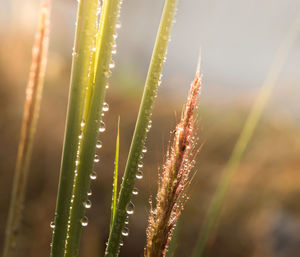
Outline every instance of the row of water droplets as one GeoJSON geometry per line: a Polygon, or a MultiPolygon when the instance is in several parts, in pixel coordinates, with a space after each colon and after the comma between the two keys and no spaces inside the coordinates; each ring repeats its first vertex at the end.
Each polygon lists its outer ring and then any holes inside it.
{"type": "MultiPolygon", "coordinates": [[[[123,229],[122,230],[122,236],[127,237],[129,234],[129,230],[128,226],[129,222],[129,215],[135,214],[134,213],[134,209],[135,207],[132,201],[131,201],[127,204],[126,208],[126,212],[127,216],[125,221],[125,225],[123,229]]],[[[147,150],[146,146],[144,146],[140,155],[139,154],[138,168],[136,174],[136,179],[141,180],[143,177],[143,170],[142,172],[143,165],[143,161],[144,155],[147,151],[147,150]]],[[[149,132],[152,125],[152,121],[150,119],[146,128],[146,133],[148,133],[149,132]]],[[[137,187],[134,187],[132,193],[133,196],[137,196],[139,192],[139,191],[137,187]]],[[[121,241],[119,246],[123,246],[123,241],[121,241]]],[[[146,137],[145,140],[143,141],[146,141],[146,137]]]]}

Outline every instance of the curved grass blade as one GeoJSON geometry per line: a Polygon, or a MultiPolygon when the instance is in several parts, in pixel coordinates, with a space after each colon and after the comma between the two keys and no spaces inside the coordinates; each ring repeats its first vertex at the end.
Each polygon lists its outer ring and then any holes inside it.
{"type": "Polygon", "coordinates": [[[97,15],[98,1],[96,0],[86,0],[82,1],[79,1],[79,7],[77,15],[76,30],[73,53],[69,100],[65,135],[61,166],[55,217],[55,225],[52,239],[51,256],[54,257],[64,257],[66,235],[73,187],[76,156],[78,150],[79,136],[81,132],[81,122],[83,113],[83,109],[86,91],[85,87],[88,83],[88,79],[91,57],[93,52],[92,50],[95,46],[95,37],[97,30],[96,26],[98,17],[97,15]]]}
{"type": "Polygon", "coordinates": [[[110,230],[112,227],[113,222],[115,215],[116,207],[117,203],[117,199],[118,183],[118,175],[119,157],[119,133],[120,121],[120,117],[118,120],[117,136],[116,141],[116,150],[115,155],[114,170],[113,183],[112,198],[111,213],[110,230]]]}
{"type": "Polygon", "coordinates": [[[124,179],[121,187],[117,205],[116,213],[113,224],[108,241],[108,244],[105,252],[105,256],[117,256],[119,251],[121,239],[121,235],[127,215],[126,208],[130,201],[130,200],[134,186],[139,163],[146,138],[147,132],[152,123],[150,123],[154,101],[156,97],[158,87],[160,83],[162,69],[165,57],[171,30],[177,4],[177,0],[166,0],[165,2],[161,20],[154,48],[146,81],[143,95],[138,116],[134,133],[124,174],[124,179]]]}
{"type": "Polygon", "coordinates": [[[276,53],[270,70],[264,82],[253,106],[249,114],[245,124],[236,144],[230,158],[224,171],[224,175],[221,180],[211,203],[209,207],[202,231],[200,234],[193,253],[192,257],[199,257],[203,256],[206,244],[213,230],[218,219],[227,193],[230,187],[233,178],[242,159],[265,107],[270,97],[277,80],[284,65],[288,57],[291,48],[296,39],[299,34],[300,22],[299,13],[296,19],[290,28],[276,53]]]}
{"type": "Polygon", "coordinates": [[[116,28],[119,27],[118,20],[121,4],[121,0],[104,1],[98,33],[96,40],[97,44],[96,48],[95,65],[92,69],[90,76],[94,77],[90,86],[92,91],[86,100],[85,105],[86,121],[81,135],[80,146],[78,150],[78,157],[76,161],[78,164],[75,171],[74,187],[72,196],[69,223],[66,242],[66,250],[65,257],[78,256],[82,226],[87,225],[85,214],[85,204],[88,199],[87,195],[90,187],[90,176],[92,172],[99,128],[102,122],[101,120],[102,108],[104,102],[106,86],[111,73],[110,71],[112,60],[112,52],[114,52],[115,42],[116,28]]]}
{"type": "Polygon", "coordinates": [[[5,239],[3,253],[3,257],[9,257],[13,256],[19,231],[20,221],[22,213],[22,207],[24,200],[25,192],[29,170],[33,144],[40,107],[44,81],[44,77],[46,68],[49,39],[50,15],[51,1],[45,0],[42,4],[40,12],[39,22],[32,51],[32,61],[26,91],[26,98],[24,108],[24,112],[22,124],[21,133],[18,150],[15,173],[13,183],[13,187],[10,204],[5,239]]]}

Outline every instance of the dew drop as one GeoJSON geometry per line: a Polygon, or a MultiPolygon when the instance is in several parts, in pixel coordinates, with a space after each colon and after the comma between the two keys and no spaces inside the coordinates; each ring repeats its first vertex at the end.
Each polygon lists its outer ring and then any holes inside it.
{"type": "Polygon", "coordinates": [[[138,168],[142,168],[143,167],[143,163],[140,161],[139,160],[138,167],[138,168]]]}
{"type": "Polygon", "coordinates": [[[98,155],[96,154],[94,158],[94,162],[97,163],[99,163],[100,160],[98,155]]]}
{"type": "Polygon", "coordinates": [[[137,179],[142,179],[143,177],[143,172],[140,170],[138,170],[136,176],[137,179]]]}
{"type": "Polygon", "coordinates": [[[124,223],[127,225],[129,224],[129,220],[128,216],[127,216],[124,223]]]}
{"type": "Polygon", "coordinates": [[[93,180],[95,180],[97,178],[97,174],[94,170],[90,175],[90,179],[93,180]]]}
{"type": "Polygon", "coordinates": [[[90,189],[87,194],[89,196],[93,195],[92,194],[92,190],[90,189]]]}
{"type": "Polygon", "coordinates": [[[86,216],[84,217],[80,220],[82,226],[85,227],[88,225],[88,219],[86,216]]]}
{"type": "Polygon", "coordinates": [[[105,87],[107,90],[109,87],[109,85],[107,83],[105,87]]]}
{"type": "Polygon", "coordinates": [[[121,28],[121,23],[118,21],[116,24],[116,28],[118,29],[121,28]]]}
{"type": "Polygon", "coordinates": [[[116,52],[116,49],[112,49],[112,54],[116,54],[117,50],[116,52]]]}
{"type": "Polygon", "coordinates": [[[122,231],[122,235],[124,236],[128,236],[129,234],[129,229],[126,227],[124,227],[122,231]]]}
{"type": "Polygon", "coordinates": [[[91,208],[91,204],[92,205],[90,200],[86,200],[88,201],[84,201],[83,204],[86,209],[87,209],[91,208]]]}
{"type": "Polygon", "coordinates": [[[81,136],[80,134],[78,138],[81,139],[82,139],[82,133],[81,136]]]}
{"type": "Polygon", "coordinates": [[[146,153],[147,151],[147,149],[145,145],[144,148],[142,150],[143,153],[146,153]]]}
{"type": "Polygon", "coordinates": [[[50,224],[50,226],[53,230],[55,227],[55,222],[53,220],[50,224]]]}
{"type": "Polygon", "coordinates": [[[109,110],[109,106],[108,103],[104,102],[103,105],[102,110],[103,112],[107,112],[109,110]]]}
{"type": "Polygon", "coordinates": [[[130,215],[134,213],[134,204],[131,202],[129,202],[126,207],[126,211],[128,215],[130,215]]]}
{"type": "Polygon", "coordinates": [[[135,187],[132,192],[133,195],[138,195],[138,189],[135,187]]]}
{"type": "Polygon", "coordinates": [[[104,74],[105,77],[108,78],[111,76],[111,72],[109,71],[105,71],[104,74]]]}
{"type": "Polygon", "coordinates": [[[111,69],[115,67],[115,64],[113,60],[112,60],[109,65],[110,70],[111,69]]]}
{"type": "Polygon", "coordinates": [[[81,123],[81,127],[84,127],[85,125],[85,121],[82,121],[81,123]]]}
{"type": "Polygon", "coordinates": [[[100,122],[99,132],[104,132],[105,130],[105,125],[103,121],[100,122]]]}
{"type": "Polygon", "coordinates": [[[98,149],[102,148],[102,143],[99,139],[96,144],[96,148],[98,149]]]}

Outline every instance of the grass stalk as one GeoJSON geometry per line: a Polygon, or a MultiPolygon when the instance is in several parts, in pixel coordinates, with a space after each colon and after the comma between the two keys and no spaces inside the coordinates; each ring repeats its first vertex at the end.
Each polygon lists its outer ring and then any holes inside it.
{"type": "Polygon", "coordinates": [[[120,191],[117,206],[116,213],[111,231],[109,237],[107,247],[105,251],[105,256],[117,256],[119,251],[122,233],[127,215],[126,208],[130,202],[135,182],[139,162],[141,158],[146,138],[146,135],[151,125],[151,119],[152,111],[157,92],[161,79],[161,74],[165,57],[173,21],[177,4],[177,0],[166,0],[165,3],[159,28],[147,76],[143,95],[136,124],[126,165],[123,180],[120,191]]]}
{"type": "Polygon", "coordinates": [[[44,82],[44,78],[46,67],[49,41],[50,13],[51,3],[49,0],[45,0],[41,5],[39,21],[32,52],[32,59],[28,82],[26,89],[26,96],[24,108],[24,112],[18,149],[14,179],[7,224],[6,231],[3,253],[3,257],[9,257],[13,256],[19,231],[20,221],[22,213],[22,208],[24,200],[28,174],[29,172],[30,163],[37,122],[38,120],[44,82]]]}
{"type": "Polygon", "coordinates": [[[54,225],[55,224],[52,241],[51,254],[52,257],[60,257],[64,256],[65,244],[71,199],[73,187],[76,156],[78,148],[79,138],[81,131],[81,122],[85,97],[85,88],[88,83],[88,79],[91,57],[93,52],[92,50],[95,46],[95,38],[97,30],[96,26],[98,2],[97,0],[85,0],[79,2],[76,25],[76,31],[73,52],[72,67],[70,83],[70,89],[68,109],[67,115],[65,135],[61,166],[57,200],[54,225]]]}
{"type": "Polygon", "coordinates": [[[87,205],[85,204],[88,200],[88,192],[90,188],[90,177],[93,168],[99,128],[101,128],[101,120],[102,108],[104,101],[107,82],[111,72],[110,71],[112,60],[112,53],[115,49],[115,40],[116,30],[118,26],[118,19],[122,0],[111,0],[109,1],[104,1],[101,16],[98,33],[96,41],[96,48],[95,65],[91,70],[90,76],[94,77],[89,86],[91,92],[86,99],[84,109],[87,114],[85,124],[82,131],[77,160],[78,165],[76,167],[74,185],[72,196],[70,212],[69,225],[66,241],[66,246],[65,257],[78,256],[81,233],[83,226],[87,225],[87,221],[85,215],[87,205]]]}
{"type": "Polygon", "coordinates": [[[164,163],[159,174],[158,185],[155,208],[153,208],[152,199],[150,202],[150,211],[147,230],[147,240],[144,257],[162,257],[166,255],[176,224],[183,210],[185,204],[187,200],[186,193],[191,183],[193,176],[191,171],[194,166],[194,162],[195,156],[198,151],[195,147],[197,146],[196,137],[195,114],[198,104],[197,98],[200,91],[201,80],[200,75],[198,70],[191,86],[187,102],[181,119],[177,126],[174,134],[174,138],[171,143],[171,147],[167,150],[164,163]]]}
{"type": "Polygon", "coordinates": [[[222,177],[208,209],[206,219],[204,220],[203,227],[198,239],[192,256],[195,257],[199,257],[203,256],[206,244],[213,230],[220,215],[223,204],[227,193],[230,187],[233,178],[244,155],[248,145],[253,135],[264,109],[270,98],[273,89],[284,65],[288,57],[293,44],[299,35],[300,21],[299,13],[291,26],[285,37],[281,43],[275,55],[269,71],[252,108],[248,116],[244,126],[226,166],[222,177]]]}

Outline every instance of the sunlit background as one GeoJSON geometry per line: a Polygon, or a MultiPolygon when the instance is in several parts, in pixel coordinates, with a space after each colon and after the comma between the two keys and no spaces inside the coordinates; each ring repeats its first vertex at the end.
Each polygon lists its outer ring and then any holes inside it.
{"type": "MultiPolygon", "coordinates": [[[[163,157],[163,150],[169,139],[169,131],[173,129],[187,95],[190,83],[193,78],[200,49],[202,58],[203,87],[200,99],[201,140],[204,144],[196,166],[198,171],[190,194],[190,198],[178,227],[178,240],[175,256],[190,256],[210,201],[249,111],[272,63],[275,54],[291,25],[300,13],[300,2],[296,0],[251,0],[246,1],[230,0],[180,0],[163,74],[163,78],[153,115],[153,126],[148,139],[148,152],[145,158],[144,180],[136,182],[140,192],[134,201],[136,208],[129,225],[130,235],[126,238],[120,256],[141,256],[144,248],[150,193],[155,191],[157,169],[163,157]]],[[[300,251],[300,139],[299,135],[300,109],[300,31],[277,82],[270,100],[238,171],[226,200],[221,218],[208,244],[205,256],[264,257],[297,257],[300,251]]],[[[121,174],[124,168],[140,100],[164,0],[124,0],[121,18],[122,27],[118,32],[116,63],[107,97],[110,108],[104,119],[107,129],[101,137],[104,146],[99,153],[101,160],[97,166],[98,178],[93,184],[92,207],[87,213],[89,224],[83,233],[80,256],[102,256],[108,235],[114,150],[116,133],[117,117],[121,116],[121,174]]],[[[22,227],[17,256],[49,256],[51,234],[50,223],[54,215],[68,95],[72,52],[77,6],[77,0],[53,0],[50,46],[44,91],[27,190],[22,227]]],[[[2,0],[0,6],[0,188],[0,247],[2,248],[23,110],[26,83],[30,65],[31,53],[40,2],[36,0],[2,0]]]]}

